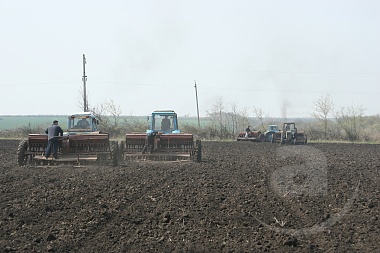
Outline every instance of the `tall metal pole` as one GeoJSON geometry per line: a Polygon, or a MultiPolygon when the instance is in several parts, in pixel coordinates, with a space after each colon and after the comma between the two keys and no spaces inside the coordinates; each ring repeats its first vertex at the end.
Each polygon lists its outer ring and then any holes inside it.
{"type": "Polygon", "coordinates": [[[87,112],[88,110],[88,104],[87,100],[86,85],[87,77],[85,71],[85,67],[86,61],[85,54],[83,54],[83,74],[82,78],[83,82],[83,99],[84,101],[83,106],[84,112],[87,112]]]}
{"type": "Polygon", "coordinates": [[[197,87],[196,80],[194,80],[195,84],[194,86],[195,88],[196,99],[197,111],[198,125],[199,129],[200,127],[200,122],[199,111],[198,98],[197,91],[197,87]]]}

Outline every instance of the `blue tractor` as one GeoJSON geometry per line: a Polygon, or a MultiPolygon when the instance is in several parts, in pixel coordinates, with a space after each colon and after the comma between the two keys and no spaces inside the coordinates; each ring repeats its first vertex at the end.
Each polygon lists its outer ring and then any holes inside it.
{"type": "Polygon", "coordinates": [[[264,133],[265,137],[265,141],[273,143],[279,143],[281,140],[281,132],[278,128],[278,125],[269,125],[268,127],[268,131],[267,131],[264,133]]]}
{"type": "Polygon", "coordinates": [[[144,133],[136,133],[126,134],[125,143],[121,142],[119,149],[123,160],[135,159],[164,160],[192,160],[197,162],[201,162],[201,141],[199,140],[194,141],[194,136],[191,134],[181,133],[178,127],[178,123],[177,114],[172,110],[157,110],[148,116],[149,129],[144,133]]]}
{"type": "Polygon", "coordinates": [[[172,110],[157,110],[153,112],[152,113],[152,114],[148,116],[149,128],[146,132],[148,134],[155,133],[153,132],[164,134],[180,134],[181,132],[178,128],[178,123],[177,114],[172,110]]]}

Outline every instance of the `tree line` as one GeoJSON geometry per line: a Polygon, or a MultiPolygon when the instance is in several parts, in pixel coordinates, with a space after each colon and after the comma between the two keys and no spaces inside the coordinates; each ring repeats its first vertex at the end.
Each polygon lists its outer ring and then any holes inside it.
{"type": "MultiPolygon", "coordinates": [[[[236,103],[226,103],[222,97],[217,98],[210,110],[207,110],[207,116],[201,120],[202,124],[199,128],[197,123],[191,124],[182,124],[179,121],[180,129],[184,132],[191,133],[202,139],[209,140],[233,140],[237,138],[238,133],[244,131],[247,126],[251,126],[251,130],[255,130],[263,132],[267,131],[268,126],[275,124],[281,128],[283,122],[290,120],[295,122],[298,129],[306,131],[309,140],[329,140],[359,142],[359,141],[370,142],[380,142],[380,115],[365,116],[365,108],[358,105],[352,105],[344,107],[335,108],[331,95],[327,94],[322,96],[314,102],[314,109],[309,118],[288,119],[284,118],[276,118],[272,117],[262,109],[256,107],[239,109],[236,103]]],[[[140,117],[134,117],[122,118],[122,112],[121,107],[115,104],[113,100],[108,100],[90,110],[98,117],[100,124],[100,129],[104,132],[110,133],[111,138],[124,138],[126,133],[140,132],[145,132],[148,126],[146,121],[142,121],[140,117]]],[[[42,133],[47,126],[36,126],[29,124],[29,125],[9,130],[4,130],[0,132],[2,137],[24,137],[31,133],[42,133]]]]}
{"type": "Polygon", "coordinates": [[[294,121],[299,130],[304,130],[308,136],[308,140],[323,141],[335,141],[366,142],[380,142],[380,115],[366,116],[362,105],[353,105],[336,108],[334,102],[329,94],[325,94],[314,102],[314,108],[309,118],[288,119],[284,118],[275,118],[267,115],[262,108],[253,107],[249,112],[247,108],[239,110],[235,102],[227,106],[222,97],[218,98],[211,109],[206,113],[210,123],[199,128],[189,125],[185,126],[184,129],[192,133],[196,134],[203,139],[236,139],[238,133],[243,131],[248,126],[257,131],[266,132],[269,125],[278,125],[280,129],[284,121],[294,121]],[[254,115],[249,118],[249,114],[254,115]]]}

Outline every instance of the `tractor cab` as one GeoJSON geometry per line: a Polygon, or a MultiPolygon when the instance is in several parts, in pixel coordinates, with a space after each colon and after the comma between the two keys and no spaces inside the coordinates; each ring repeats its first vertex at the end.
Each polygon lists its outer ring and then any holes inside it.
{"type": "Polygon", "coordinates": [[[283,131],[288,132],[296,133],[297,132],[297,128],[295,127],[295,123],[291,122],[292,123],[283,123],[283,131]]]}
{"type": "Polygon", "coordinates": [[[169,134],[178,134],[181,132],[178,128],[177,114],[172,110],[157,110],[152,113],[152,114],[148,116],[149,128],[151,128],[145,132],[148,134],[156,133],[169,134]]]}
{"type": "Polygon", "coordinates": [[[77,113],[73,114],[68,117],[68,125],[67,123],[68,129],[68,133],[66,133],[70,135],[81,134],[87,134],[93,132],[98,132],[98,121],[94,115],[92,113],[88,112],[85,112],[81,113],[77,113]]]}
{"type": "Polygon", "coordinates": [[[278,125],[269,125],[268,128],[268,132],[277,132],[278,130],[278,125]]]}

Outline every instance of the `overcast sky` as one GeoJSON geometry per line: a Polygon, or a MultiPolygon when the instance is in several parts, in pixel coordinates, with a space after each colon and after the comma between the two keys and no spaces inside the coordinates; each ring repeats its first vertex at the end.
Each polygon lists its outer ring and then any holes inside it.
{"type": "Polygon", "coordinates": [[[253,107],[262,109],[270,116],[305,117],[309,117],[314,109],[314,101],[326,94],[330,94],[337,108],[354,105],[366,107],[366,115],[379,114],[380,105],[380,0],[260,0],[201,0],[110,0],[106,1],[88,0],[68,0],[64,1],[42,0],[0,0],[0,115],[69,114],[80,111],[83,69],[82,64],[82,54],[86,55],[87,86],[90,106],[95,107],[112,99],[125,115],[146,115],[156,109],[174,109],[180,115],[196,115],[194,79],[197,83],[201,116],[206,116],[219,97],[223,98],[226,108],[235,103],[240,110],[246,109],[249,115],[254,116],[253,107]]]}

